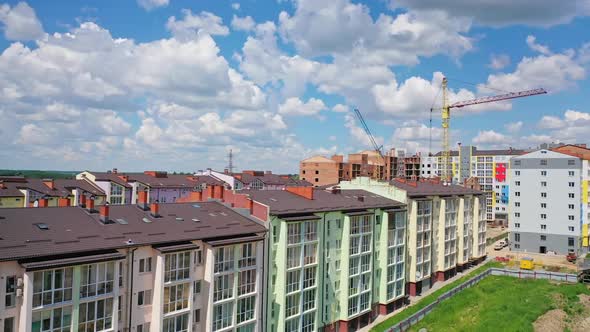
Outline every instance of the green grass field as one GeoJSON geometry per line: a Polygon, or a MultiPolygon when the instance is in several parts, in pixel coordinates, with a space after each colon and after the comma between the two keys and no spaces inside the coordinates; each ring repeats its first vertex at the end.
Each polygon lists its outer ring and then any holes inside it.
{"type": "Polygon", "coordinates": [[[421,327],[431,331],[533,331],[533,322],[540,316],[552,309],[563,309],[570,318],[588,311],[579,301],[578,294],[590,294],[590,290],[582,284],[557,284],[544,280],[519,279],[502,276],[489,276],[473,287],[465,290],[451,299],[446,300],[416,325],[411,330],[417,332],[421,327]]]}
{"type": "Polygon", "coordinates": [[[407,318],[436,300],[441,295],[478,274],[489,268],[496,267],[504,267],[500,262],[491,261],[471,271],[466,275],[444,286],[425,297],[414,305],[406,308],[402,311],[389,318],[371,329],[372,332],[383,332],[392,326],[407,318]]]}

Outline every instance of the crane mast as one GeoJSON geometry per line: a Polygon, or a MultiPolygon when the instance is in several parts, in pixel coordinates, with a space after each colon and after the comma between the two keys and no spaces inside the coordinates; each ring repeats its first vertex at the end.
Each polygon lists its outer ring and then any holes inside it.
{"type": "Polygon", "coordinates": [[[452,182],[452,160],[450,144],[450,131],[451,109],[454,108],[461,108],[467,106],[475,105],[494,102],[543,94],[548,92],[542,88],[541,88],[492,96],[487,96],[464,101],[460,101],[449,105],[448,98],[448,81],[446,77],[442,81],[442,110],[443,148],[441,161],[442,167],[442,180],[448,182],[452,182]]]}

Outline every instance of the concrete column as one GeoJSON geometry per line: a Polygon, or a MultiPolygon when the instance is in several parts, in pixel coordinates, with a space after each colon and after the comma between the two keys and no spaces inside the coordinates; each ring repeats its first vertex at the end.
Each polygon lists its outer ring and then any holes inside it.
{"type": "Polygon", "coordinates": [[[464,208],[465,200],[463,196],[459,200],[459,206],[457,214],[457,258],[456,262],[461,265],[466,263],[463,256],[463,252],[465,247],[464,240],[464,214],[465,206],[464,208]]]}
{"type": "Polygon", "coordinates": [[[113,331],[119,331],[118,327],[119,319],[118,314],[119,292],[119,284],[118,286],[119,275],[121,272],[119,269],[119,261],[115,261],[114,264],[114,269],[113,294],[113,308],[112,323],[112,327],[113,331]]]}
{"type": "Polygon", "coordinates": [[[29,207],[30,193],[28,189],[20,189],[20,190],[23,194],[24,195],[23,200],[23,207],[25,208],[29,207]]]}
{"type": "Polygon", "coordinates": [[[32,328],[32,313],[33,291],[33,277],[34,273],[29,271],[24,273],[23,278],[23,290],[22,303],[20,308],[19,321],[19,331],[24,332],[31,332],[32,328]]]}
{"type": "Polygon", "coordinates": [[[162,319],[163,298],[164,280],[164,275],[165,257],[162,253],[158,253],[156,260],[155,268],[154,273],[154,285],[152,293],[152,309],[150,331],[161,331],[163,322],[162,319]]]}
{"type": "Polygon", "coordinates": [[[72,191],[74,196],[73,203],[72,201],[71,206],[77,206],[79,205],[80,195],[80,190],[77,188],[72,191]]]}
{"type": "Polygon", "coordinates": [[[208,294],[203,294],[203,298],[207,298],[207,305],[203,306],[204,312],[201,313],[201,320],[205,319],[204,327],[203,331],[212,331],[213,315],[213,293],[214,279],[213,275],[214,261],[214,248],[208,246],[203,248],[204,252],[205,262],[204,274],[202,287],[202,291],[206,290],[208,294]]]}
{"type": "Polygon", "coordinates": [[[434,227],[436,227],[436,235],[434,238],[435,243],[433,243],[435,250],[436,258],[435,263],[435,267],[432,272],[443,271],[445,270],[444,265],[445,247],[445,225],[446,217],[445,213],[446,207],[446,202],[444,199],[440,199],[440,207],[438,213],[438,220],[434,220],[434,227]]]}
{"type": "MultiPolygon", "coordinates": [[[[413,200],[409,200],[408,209],[408,214],[406,246],[407,250],[406,269],[409,273],[408,277],[408,281],[415,283],[416,281],[416,272],[417,268],[416,266],[417,228],[417,202],[413,200]]],[[[435,232],[434,231],[431,227],[431,232],[435,232]]],[[[431,261],[433,258],[431,256],[431,261]]]]}
{"type": "Polygon", "coordinates": [[[349,274],[349,260],[350,238],[350,216],[343,215],[342,240],[342,245],[341,249],[340,262],[340,306],[339,317],[335,317],[335,319],[344,320],[348,320],[348,306],[349,274]]]}
{"type": "Polygon", "coordinates": [[[78,327],[79,321],[79,310],[80,296],[81,274],[81,266],[74,266],[73,269],[72,293],[72,314],[71,318],[72,324],[72,330],[76,332],[78,327]]]}
{"type": "Polygon", "coordinates": [[[263,317],[264,303],[263,299],[265,298],[267,291],[263,285],[264,279],[263,280],[264,272],[264,246],[263,241],[255,242],[256,250],[256,269],[257,273],[256,278],[256,303],[255,318],[256,322],[255,331],[262,331],[262,327],[263,323],[260,322],[261,318],[263,317]]]}

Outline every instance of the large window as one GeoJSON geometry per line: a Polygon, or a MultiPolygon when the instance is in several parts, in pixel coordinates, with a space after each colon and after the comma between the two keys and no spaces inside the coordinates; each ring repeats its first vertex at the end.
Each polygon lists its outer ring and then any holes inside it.
{"type": "Polygon", "coordinates": [[[114,280],[114,262],[108,262],[106,263],[102,263],[87,265],[81,267],[81,274],[80,297],[83,298],[107,294],[113,292],[114,280]]]}
{"type": "Polygon", "coordinates": [[[123,186],[116,184],[113,182],[111,182],[110,195],[110,202],[108,203],[115,205],[119,205],[124,203],[124,190],[123,186]]]}
{"type": "Polygon", "coordinates": [[[190,283],[177,284],[179,285],[166,286],[164,289],[164,314],[185,309],[188,308],[189,292],[189,287],[190,283]]]}
{"type": "Polygon", "coordinates": [[[425,201],[417,201],[417,238],[416,259],[416,280],[419,281],[430,276],[431,270],[430,252],[431,248],[431,241],[432,207],[432,201],[429,200],[425,201]]]}
{"type": "MultiPolygon", "coordinates": [[[[70,305],[66,307],[53,309],[33,312],[32,317],[32,332],[43,332],[47,331],[54,332],[69,332],[71,329],[71,315],[72,309],[70,305]]],[[[86,330],[79,330],[79,331],[86,332],[86,330]]]]}
{"type": "Polygon", "coordinates": [[[100,300],[93,302],[81,303],[79,306],[79,317],[78,332],[91,332],[108,330],[112,328],[113,300],[111,297],[106,299],[100,300]]]}
{"type": "MultiPolygon", "coordinates": [[[[403,294],[403,290],[405,271],[404,255],[405,245],[405,240],[406,212],[397,212],[389,214],[387,241],[388,245],[387,254],[387,284],[386,295],[388,300],[390,300],[400,296],[403,294]]],[[[420,242],[422,243],[422,237],[420,242]]]]}
{"type": "Polygon", "coordinates": [[[231,326],[233,322],[233,302],[229,302],[214,306],[213,313],[213,331],[215,331],[231,326]]]}
{"type": "Polygon", "coordinates": [[[368,303],[370,300],[370,285],[372,270],[372,231],[373,215],[363,215],[359,216],[350,216],[350,244],[349,273],[351,277],[349,280],[349,306],[348,310],[349,316],[358,314],[368,309],[368,303]]]}
{"type": "Polygon", "coordinates": [[[33,308],[62,302],[71,301],[72,297],[72,268],[67,268],[63,269],[59,269],[36,272],[34,273],[33,290],[33,308]]]}
{"type": "Polygon", "coordinates": [[[181,252],[179,253],[167,254],[165,257],[165,282],[171,282],[179,280],[188,279],[190,270],[190,252],[181,252]]]}
{"type": "Polygon", "coordinates": [[[233,330],[246,331],[256,325],[246,324],[245,323],[252,321],[256,318],[256,304],[257,298],[256,293],[257,289],[256,250],[256,243],[241,244],[216,248],[214,260],[213,309],[213,331],[229,328],[233,328],[233,330]]]}
{"type": "Polygon", "coordinates": [[[5,293],[5,307],[7,308],[15,306],[16,302],[16,277],[14,276],[7,276],[6,278],[5,293]]]}
{"type": "Polygon", "coordinates": [[[456,265],[457,229],[457,223],[458,199],[445,199],[445,249],[444,268],[447,269],[456,265]]]}
{"type": "Polygon", "coordinates": [[[4,326],[3,331],[6,332],[13,332],[15,331],[14,324],[14,317],[8,317],[4,319],[4,326]]]}
{"type": "Polygon", "coordinates": [[[163,319],[162,332],[183,332],[188,331],[188,327],[189,313],[163,319]]]}

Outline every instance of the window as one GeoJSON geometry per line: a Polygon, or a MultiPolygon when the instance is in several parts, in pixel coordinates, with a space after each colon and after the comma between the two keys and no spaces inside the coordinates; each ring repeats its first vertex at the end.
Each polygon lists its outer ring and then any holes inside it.
{"type": "Polygon", "coordinates": [[[138,294],[138,306],[146,305],[150,305],[152,300],[152,291],[150,290],[146,290],[144,291],[139,291],[138,294]]]}
{"type": "Polygon", "coordinates": [[[575,229],[574,226],[568,226],[568,230],[571,232],[574,232],[575,229]]]}
{"type": "Polygon", "coordinates": [[[542,241],[546,241],[546,235],[540,235],[540,240],[542,241]]]}
{"type": "Polygon", "coordinates": [[[547,219],[547,215],[545,214],[541,214],[540,217],[542,219],[547,219]]]}
{"type": "Polygon", "coordinates": [[[547,206],[547,204],[545,203],[541,203],[541,208],[546,208],[547,206]]]}
{"type": "Polygon", "coordinates": [[[193,294],[199,294],[201,291],[201,280],[197,280],[193,282],[193,294]]]}
{"type": "Polygon", "coordinates": [[[515,212],[515,217],[520,217],[520,212],[515,212]]]}
{"type": "Polygon", "coordinates": [[[515,181],[515,185],[518,186],[520,186],[520,181],[515,181]]]}
{"type": "Polygon", "coordinates": [[[124,192],[123,187],[113,182],[111,182],[109,203],[114,205],[118,205],[123,204],[124,200],[124,192]]]}
{"type": "Polygon", "coordinates": [[[574,215],[568,215],[568,220],[573,221],[575,219],[574,215]]]}
{"type": "Polygon", "coordinates": [[[181,284],[164,287],[164,299],[163,310],[164,314],[185,309],[188,308],[189,288],[190,283],[185,283],[181,284]]]}
{"type": "Polygon", "coordinates": [[[573,237],[569,237],[568,240],[568,246],[572,247],[575,246],[575,239],[573,237]]]}
{"type": "Polygon", "coordinates": [[[249,296],[251,297],[242,298],[238,300],[237,307],[237,324],[254,319],[255,306],[255,302],[256,296],[249,296]]]}
{"type": "Polygon", "coordinates": [[[195,311],[194,309],[193,316],[193,322],[195,323],[199,323],[200,321],[200,309],[196,309],[195,311]]]}
{"type": "Polygon", "coordinates": [[[233,297],[234,275],[232,274],[228,274],[215,277],[214,285],[214,289],[213,300],[215,302],[233,297]]]}
{"type": "Polygon", "coordinates": [[[520,249],[520,244],[516,243],[518,244],[514,244],[514,248],[516,249],[520,249]]]}
{"type": "Polygon", "coordinates": [[[298,293],[291,295],[287,296],[286,301],[286,317],[289,317],[295,315],[299,313],[300,297],[300,293],[298,293]]]}
{"type": "Polygon", "coordinates": [[[547,228],[546,224],[541,224],[540,226],[542,230],[546,230],[547,228]]]}
{"type": "Polygon", "coordinates": [[[547,171],[541,171],[541,176],[547,176],[547,171]]]}
{"type": "Polygon", "coordinates": [[[520,192],[515,192],[515,196],[520,197],[520,192]]]}
{"type": "MultiPolygon", "coordinates": [[[[165,282],[170,282],[189,278],[190,258],[190,252],[179,252],[181,253],[166,254],[165,259],[165,282]]],[[[217,264],[215,266],[217,269],[217,264]]],[[[233,257],[232,260],[233,263],[233,257]]]]}
{"type": "Polygon", "coordinates": [[[574,165],[575,165],[575,160],[568,160],[568,165],[571,165],[569,166],[574,165]]]}
{"type": "Polygon", "coordinates": [[[515,207],[520,207],[520,202],[515,202],[515,207]]]}
{"type": "Polygon", "coordinates": [[[315,286],[316,276],[316,268],[314,265],[313,267],[309,267],[304,269],[304,274],[303,285],[303,289],[315,286]]]}
{"type": "Polygon", "coordinates": [[[574,210],[573,209],[575,208],[574,204],[568,204],[568,209],[574,210]]]}
{"type": "Polygon", "coordinates": [[[541,192],[541,196],[542,198],[546,198],[547,197],[547,193],[545,192],[541,192]]]}
{"type": "Polygon", "coordinates": [[[514,240],[515,242],[519,242],[520,240],[520,235],[519,233],[515,233],[514,236],[514,240]]]}
{"type": "Polygon", "coordinates": [[[150,323],[146,323],[138,325],[137,326],[137,332],[149,332],[150,330],[150,323]]]}
{"type": "Polygon", "coordinates": [[[520,171],[515,171],[515,176],[520,176],[520,171]]]}
{"type": "Polygon", "coordinates": [[[118,282],[119,288],[123,287],[123,283],[124,269],[123,262],[119,262],[118,280],[118,282]]]}
{"type": "Polygon", "coordinates": [[[7,276],[6,278],[6,282],[5,293],[6,291],[5,300],[5,307],[7,308],[15,306],[16,302],[16,276],[7,276]]]}
{"type": "Polygon", "coordinates": [[[575,198],[575,194],[573,193],[569,193],[568,196],[570,198],[575,198]]]}
{"type": "Polygon", "coordinates": [[[521,161],[519,160],[514,160],[514,165],[516,166],[520,166],[521,165],[521,161]]]}
{"type": "Polygon", "coordinates": [[[72,280],[73,272],[72,268],[67,268],[63,269],[59,269],[43,271],[34,273],[33,290],[33,308],[45,305],[55,304],[62,302],[71,301],[72,297],[72,280]]]}
{"type": "Polygon", "coordinates": [[[4,332],[14,332],[14,317],[9,317],[4,319],[4,332]]]}
{"type": "Polygon", "coordinates": [[[242,244],[240,247],[240,254],[238,263],[238,267],[241,268],[247,267],[254,266],[256,265],[256,261],[255,244],[251,243],[245,243],[247,244],[242,244]]]}
{"type": "Polygon", "coordinates": [[[79,306],[79,318],[78,331],[100,331],[107,330],[112,328],[113,301],[112,297],[94,302],[82,303],[79,306]]]}
{"type": "Polygon", "coordinates": [[[80,297],[82,298],[89,297],[111,293],[113,291],[114,281],[114,262],[109,262],[105,263],[101,263],[82,266],[81,270],[81,274],[80,297]]]}
{"type": "MultiPolygon", "coordinates": [[[[68,305],[67,307],[51,309],[42,311],[37,311],[33,312],[32,317],[32,328],[31,330],[36,332],[39,331],[65,332],[69,332],[71,328],[71,317],[72,307],[68,305]]],[[[5,322],[5,332],[6,330],[6,320],[5,322]]],[[[79,314],[82,314],[81,310],[79,314]]]]}
{"type": "Polygon", "coordinates": [[[545,159],[541,159],[540,161],[540,165],[545,166],[547,165],[547,160],[545,159]]]}
{"type": "Polygon", "coordinates": [[[256,269],[249,269],[251,270],[240,271],[238,275],[238,294],[239,296],[252,293],[256,291],[256,269]]]}
{"type": "Polygon", "coordinates": [[[213,331],[219,330],[227,327],[232,325],[233,303],[229,302],[230,303],[225,303],[214,306],[213,311],[213,331]]]}
{"type": "Polygon", "coordinates": [[[575,183],[573,182],[568,182],[568,186],[570,187],[574,187],[575,185],[575,183]]]}
{"type": "Polygon", "coordinates": [[[520,228],[520,223],[514,223],[515,228],[520,228]]]}
{"type": "MultiPolygon", "coordinates": [[[[184,332],[188,331],[188,319],[189,313],[181,315],[163,319],[162,332],[184,332]]],[[[231,321],[231,316],[230,319],[231,321]]]]}
{"type": "Polygon", "coordinates": [[[568,176],[574,176],[574,171],[568,171],[568,176]]]}
{"type": "Polygon", "coordinates": [[[316,169],[315,174],[319,174],[319,171],[317,170],[316,169]]]}
{"type": "Polygon", "coordinates": [[[142,273],[147,272],[151,272],[152,270],[152,257],[148,257],[150,258],[140,259],[139,264],[139,272],[142,273]]]}
{"type": "Polygon", "coordinates": [[[547,182],[546,181],[542,181],[541,183],[541,187],[547,187],[547,182]]]}

